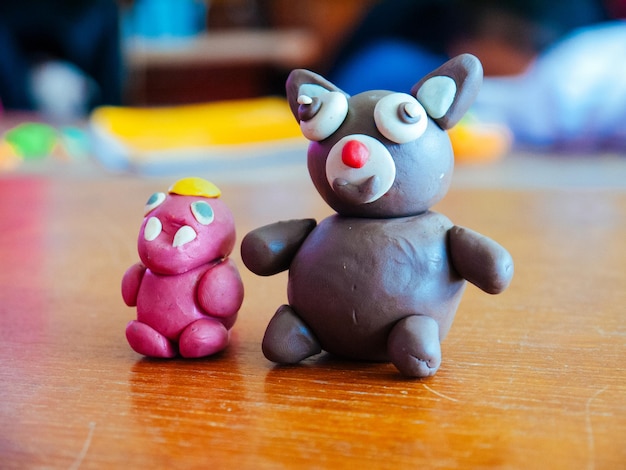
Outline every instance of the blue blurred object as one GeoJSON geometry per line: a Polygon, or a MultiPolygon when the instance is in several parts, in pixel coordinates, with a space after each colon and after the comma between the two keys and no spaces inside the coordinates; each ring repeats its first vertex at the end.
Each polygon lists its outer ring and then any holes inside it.
{"type": "Polygon", "coordinates": [[[125,36],[146,39],[163,39],[192,37],[205,30],[208,5],[208,0],[136,0],[124,18],[125,36]]]}
{"type": "Polygon", "coordinates": [[[448,60],[445,55],[435,53],[417,44],[413,44],[405,40],[389,38],[374,43],[369,47],[358,50],[352,56],[347,57],[341,68],[336,71],[332,81],[349,94],[355,94],[364,90],[377,89],[408,91],[414,85],[418,78],[424,76],[448,60]],[[396,71],[405,71],[402,73],[392,73],[396,71]]]}

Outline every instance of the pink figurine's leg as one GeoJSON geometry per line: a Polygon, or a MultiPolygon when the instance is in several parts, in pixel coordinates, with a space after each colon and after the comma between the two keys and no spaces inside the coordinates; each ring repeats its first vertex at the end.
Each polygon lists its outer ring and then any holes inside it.
{"type": "Polygon", "coordinates": [[[171,341],[148,325],[139,321],[133,320],[127,325],[126,332],[127,339],[132,349],[140,354],[151,357],[167,358],[171,358],[177,355],[177,351],[171,341]]]}
{"type": "Polygon", "coordinates": [[[226,348],[229,341],[229,333],[225,326],[217,320],[210,318],[204,318],[194,322],[184,329],[179,340],[179,349],[182,356],[188,358],[196,358],[208,356],[216,353],[226,348]]]}

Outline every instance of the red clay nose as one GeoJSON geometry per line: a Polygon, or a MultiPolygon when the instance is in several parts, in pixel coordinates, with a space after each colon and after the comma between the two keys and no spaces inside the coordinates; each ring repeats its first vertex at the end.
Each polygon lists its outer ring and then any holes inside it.
{"type": "Polygon", "coordinates": [[[361,168],[366,164],[369,158],[369,151],[366,145],[357,140],[349,140],[344,146],[342,150],[342,160],[344,164],[352,168],[361,168]]]}

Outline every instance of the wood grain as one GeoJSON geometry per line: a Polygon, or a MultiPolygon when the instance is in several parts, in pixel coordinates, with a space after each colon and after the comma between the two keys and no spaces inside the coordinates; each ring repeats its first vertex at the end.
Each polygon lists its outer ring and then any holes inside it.
{"type": "MultiPolygon", "coordinates": [[[[599,190],[453,190],[437,208],[457,223],[491,236],[509,249],[516,262],[516,275],[508,291],[493,297],[469,287],[443,349],[443,365],[436,376],[427,380],[404,380],[391,365],[348,362],[321,356],[294,367],[276,367],[264,359],[259,346],[268,319],[285,299],[286,275],[259,278],[246,271],[235,252],[247,293],[229,349],[217,357],[200,360],[149,360],[136,355],[126,343],[123,330],[135,311],[123,305],[120,293],[121,275],[137,258],[135,242],[146,196],[169,185],[172,181],[113,178],[64,179],[33,176],[0,179],[0,468],[254,468],[498,468],[613,469],[626,467],[626,288],[626,192],[599,190]]],[[[325,216],[329,212],[309,185],[296,181],[273,185],[228,183],[219,185],[238,222],[239,237],[254,227],[281,219],[325,216]]]]}

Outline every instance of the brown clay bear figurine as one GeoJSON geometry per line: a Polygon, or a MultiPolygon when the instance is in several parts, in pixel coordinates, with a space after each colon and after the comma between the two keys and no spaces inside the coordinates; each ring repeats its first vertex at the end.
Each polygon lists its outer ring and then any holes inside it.
{"type": "Polygon", "coordinates": [[[351,97],[317,74],[304,70],[293,70],[287,81],[287,98],[304,135],[311,141],[308,152],[308,171],[319,194],[338,213],[318,223],[312,219],[284,221],[262,227],[247,234],[242,242],[242,258],[249,270],[260,275],[270,275],[289,269],[288,304],[280,307],[269,323],[261,346],[267,359],[282,364],[296,363],[323,350],[342,357],[373,361],[391,361],[405,376],[422,377],[434,375],[441,363],[440,343],[448,333],[467,281],[492,294],[503,292],[513,276],[513,258],[498,243],[473,231],[454,225],[448,218],[429,209],[447,194],[455,161],[446,130],[456,124],[471,105],[482,82],[482,66],[476,57],[466,54],[452,59],[414,85],[410,94],[376,90],[364,92],[351,97]]]}

